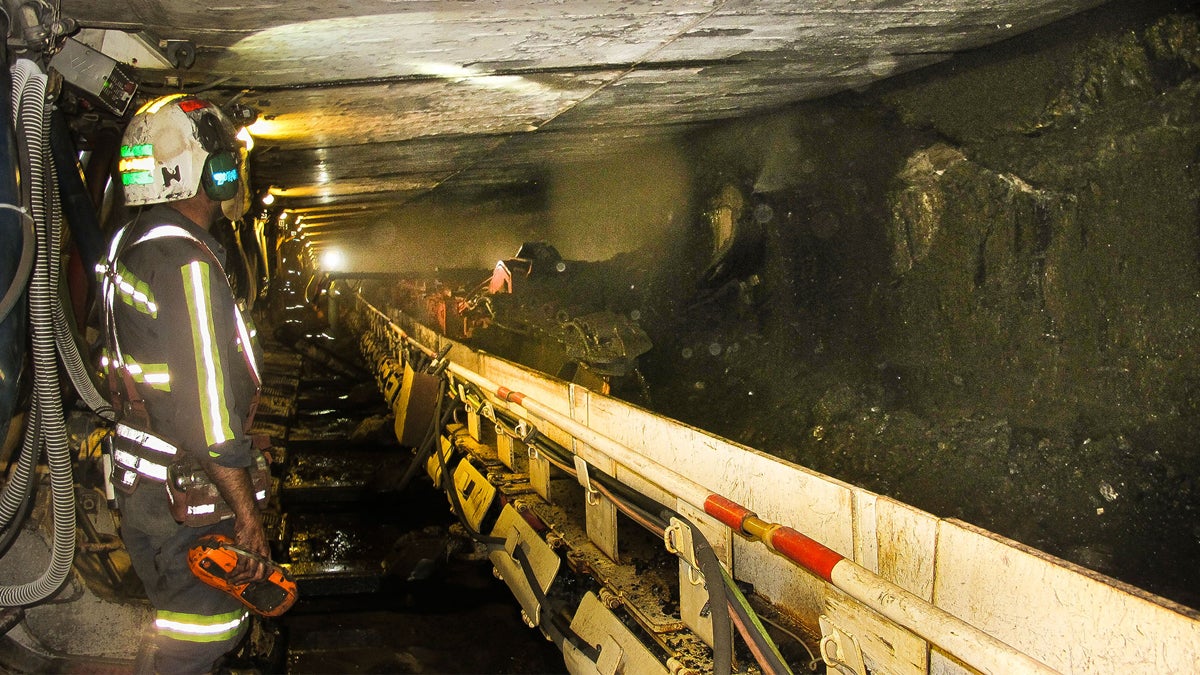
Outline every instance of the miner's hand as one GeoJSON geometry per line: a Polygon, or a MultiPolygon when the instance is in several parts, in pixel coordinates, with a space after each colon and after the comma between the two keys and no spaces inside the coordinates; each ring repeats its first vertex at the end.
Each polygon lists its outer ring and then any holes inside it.
{"type": "Polygon", "coordinates": [[[235,585],[267,577],[267,568],[254,556],[270,560],[270,550],[266,542],[266,537],[255,499],[250,473],[247,469],[224,467],[208,461],[204,467],[223,498],[233,511],[235,518],[235,530],[234,537],[237,547],[253,555],[242,555],[228,580],[235,585]]]}

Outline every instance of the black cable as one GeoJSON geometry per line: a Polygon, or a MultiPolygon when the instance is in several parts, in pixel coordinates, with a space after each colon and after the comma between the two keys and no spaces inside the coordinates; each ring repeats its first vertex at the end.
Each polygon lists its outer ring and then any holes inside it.
{"type": "MultiPolygon", "coordinates": [[[[465,512],[459,499],[457,490],[443,452],[435,452],[440,468],[440,487],[448,494],[454,514],[473,540],[490,548],[503,547],[506,542],[503,538],[489,536],[474,530],[466,519],[465,512]]],[[[439,420],[442,402],[439,401],[437,409],[439,420]]]]}
{"type": "Polygon", "coordinates": [[[550,606],[549,600],[533,572],[532,566],[524,549],[519,544],[515,547],[512,557],[519,565],[540,609],[538,613],[538,626],[544,630],[561,651],[564,643],[569,643],[594,664],[600,657],[600,650],[585,640],[567,625],[560,625],[560,621],[550,606]]]}
{"type": "Polygon", "coordinates": [[[0,322],[4,321],[23,296],[34,263],[36,237],[34,220],[27,213],[15,206],[6,204],[0,204],[0,208],[16,211],[20,216],[18,224],[22,237],[21,253],[12,279],[0,302],[0,322]]]}
{"type": "MultiPolygon", "coordinates": [[[[787,665],[783,663],[770,638],[762,633],[761,625],[751,619],[745,606],[729,597],[725,573],[707,539],[695,525],[685,518],[601,471],[592,468],[588,478],[606,488],[611,498],[618,497],[623,507],[635,512],[653,526],[666,529],[672,517],[684,522],[692,531],[694,556],[706,581],[706,587],[709,593],[708,605],[712,611],[714,667],[714,675],[728,675],[732,673],[733,649],[733,633],[731,623],[727,618],[729,611],[736,611],[759,649],[776,673],[792,673],[787,665]],[[662,508],[658,516],[638,502],[648,502],[662,508]]],[[[559,468],[574,475],[572,452],[535,431],[524,437],[516,433],[515,426],[510,417],[497,410],[494,421],[514,437],[534,446],[559,468]]],[[[447,480],[448,471],[442,453],[437,453],[442,469],[442,486],[450,495],[454,511],[469,532],[476,536],[467,523],[452,479],[447,480]]],[[[540,605],[545,606],[544,595],[529,569],[524,550],[518,547],[513,555],[525,570],[528,581],[540,605]]],[[[565,638],[578,648],[575,641],[559,631],[558,644],[565,638]]],[[[498,537],[485,538],[503,542],[498,537]]]]}
{"type": "Polygon", "coordinates": [[[6,529],[0,535],[0,557],[6,554],[20,533],[24,522],[28,517],[35,501],[38,480],[35,472],[23,486],[24,490],[20,496],[20,504],[16,513],[6,529]]]}
{"type": "MultiPolygon", "coordinates": [[[[694,556],[704,577],[709,595],[708,606],[713,612],[714,675],[732,674],[733,638],[731,622],[726,618],[730,611],[736,612],[750,637],[775,673],[791,673],[761,625],[750,617],[743,598],[725,573],[709,543],[700,530],[687,519],[599,470],[594,470],[588,477],[606,489],[610,499],[644,519],[649,526],[665,529],[673,517],[685,523],[692,531],[694,556]],[[639,502],[648,502],[662,509],[657,516],[639,502]],[[737,596],[733,599],[727,594],[731,590],[737,596]]],[[[516,433],[516,426],[511,417],[497,410],[493,421],[515,438],[535,447],[562,470],[574,475],[573,461],[574,453],[538,433],[535,428],[526,436],[516,433]]],[[[501,547],[506,543],[504,539],[476,532],[468,523],[444,454],[437,452],[440,469],[439,487],[447,492],[454,513],[473,540],[492,548],[501,547]]],[[[583,641],[568,627],[564,629],[553,622],[552,612],[542,611],[539,615],[539,625],[560,647],[566,640],[593,662],[599,658],[599,650],[583,641]]],[[[444,379],[441,384],[435,418],[439,423],[430,429],[423,444],[401,483],[405,487],[433,445],[429,442],[458,408],[454,406],[443,415],[441,410],[447,387],[444,379]]],[[[520,565],[540,607],[548,609],[546,596],[534,576],[524,549],[518,546],[512,556],[520,565]]],[[[445,369],[444,355],[450,350],[443,348],[436,357],[423,364],[426,368],[437,362],[439,374],[445,369]]]]}
{"type": "Polygon", "coordinates": [[[428,374],[435,375],[440,375],[450,363],[444,359],[454,345],[451,343],[447,343],[426,366],[425,370],[428,374]],[[432,371],[429,367],[433,367],[432,371]]]}
{"type": "Polygon", "coordinates": [[[691,529],[694,556],[705,579],[705,584],[709,594],[708,606],[711,611],[713,634],[714,675],[729,675],[732,671],[733,649],[732,627],[727,617],[727,611],[721,611],[729,604],[723,577],[723,571],[710,543],[700,530],[686,518],[679,514],[664,509],[661,516],[664,520],[678,519],[691,529]]]}
{"type": "MultiPolygon", "coordinates": [[[[714,658],[714,675],[730,675],[732,671],[733,649],[732,629],[728,620],[721,620],[728,614],[720,609],[729,604],[722,579],[722,569],[709,543],[702,533],[688,520],[639,493],[634,493],[628,486],[598,470],[589,473],[589,479],[599,483],[609,491],[611,496],[618,492],[625,493],[620,496],[622,506],[634,511],[654,526],[665,529],[672,517],[679,519],[692,529],[694,554],[705,578],[709,595],[708,606],[713,610],[714,658]],[[648,501],[662,508],[659,515],[655,515],[638,503],[638,501],[648,501]]],[[[572,463],[567,459],[572,453],[544,436],[537,435],[528,441],[538,446],[538,450],[559,460],[557,464],[570,473],[575,472],[565,467],[572,463]]],[[[498,412],[497,419],[504,418],[498,412]]]]}
{"type": "MultiPolygon", "coordinates": [[[[400,491],[404,490],[415,476],[419,470],[423,466],[438,443],[440,429],[446,425],[457,410],[457,406],[450,406],[445,412],[438,416],[436,411],[430,422],[430,426],[422,443],[418,448],[411,463],[402,477],[396,489],[400,491]]],[[[444,399],[447,387],[446,381],[442,380],[439,386],[438,401],[438,409],[444,399]]]]}
{"type": "MultiPolygon", "coordinates": [[[[661,509],[665,506],[638,492],[601,470],[591,467],[588,477],[593,481],[599,483],[610,492],[618,495],[625,506],[635,511],[644,518],[664,530],[670,522],[663,520],[650,509],[661,509]]],[[[562,470],[574,475],[573,462],[573,453],[557,443],[539,433],[535,433],[521,440],[529,444],[535,445],[540,453],[546,454],[556,459],[562,470]]],[[[515,429],[509,424],[506,416],[497,411],[497,423],[513,431],[512,436],[516,436],[515,429]]]]}

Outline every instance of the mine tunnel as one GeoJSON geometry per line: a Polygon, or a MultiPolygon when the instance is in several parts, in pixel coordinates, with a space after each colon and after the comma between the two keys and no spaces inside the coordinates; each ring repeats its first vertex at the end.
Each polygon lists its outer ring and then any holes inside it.
{"type": "MultiPolygon", "coordinates": [[[[363,2],[353,6],[5,1],[8,146],[0,156],[0,403],[6,472],[0,507],[0,668],[13,672],[138,672],[164,624],[121,534],[126,501],[113,488],[130,408],[114,404],[121,386],[170,389],[146,364],[114,371],[106,347],[113,301],[152,315],[153,298],[116,268],[119,232],[151,209],[125,196],[149,146],[127,140],[135,118],[176,100],[219,108],[237,139],[227,171],[238,183],[209,232],[223,253],[220,268],[251,329],[237,342],[257,379],[253,423],[242,435],[263,455],[260,513],[270,560],[296,597],[275,617],[246,597],[238,643],[212,667],[223,673],[1025,673],[1197,672],[1200,662],[1200,15],[1190,1],[810,2],[363,2]]],[[[144,180],[171,183],[171,170],[150,164],[144,180]]]]}

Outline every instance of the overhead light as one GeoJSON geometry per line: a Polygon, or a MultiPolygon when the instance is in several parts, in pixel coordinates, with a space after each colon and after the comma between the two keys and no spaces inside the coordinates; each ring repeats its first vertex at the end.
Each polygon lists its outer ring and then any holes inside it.
{"type": "Polygon", "coordinates": [[[327,249],[321,253],[320,260],[320,266],[323,271],[330,272],[343,270],[346,262],[345,256],[340,250],[334,249],[327,249]]]}
{"type": "Polygon", "coordinates": [[[263,195],[261,199],[263,205],[268,206],[272,205],[275,201],[275,197],[272,193],[268,192],[263,195]]]}

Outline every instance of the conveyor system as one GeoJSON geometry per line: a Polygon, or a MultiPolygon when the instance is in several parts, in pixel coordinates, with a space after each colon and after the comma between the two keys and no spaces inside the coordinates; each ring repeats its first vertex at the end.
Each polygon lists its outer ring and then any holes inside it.
{"type": "Polygon", "coordinates": [[[517,599],[526,622],[558,644],[572,673],[744,671],[801,672],[820,663],[845,673],[1189,672],[1200,663],[1200,622],[1193,611],[956,520],[940,518],[615,400],[458,344],[390,308],[374,306],[360,292],[338,291],[347,330],[360,336],[362,350],[398,419],[397,438],[423,437],[417,460],[446,492],[452,509],[517,599]]]}

